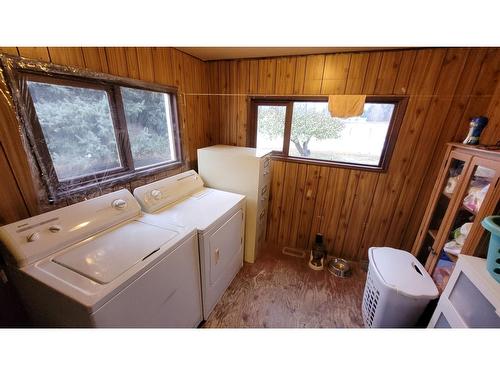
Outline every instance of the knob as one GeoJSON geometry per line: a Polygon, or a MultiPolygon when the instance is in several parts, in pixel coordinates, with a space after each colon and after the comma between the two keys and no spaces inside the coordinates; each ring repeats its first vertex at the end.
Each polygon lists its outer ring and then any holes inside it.
{"type": "Polygon", "coordinates": [[[127,202],[125,200],[121,199],[117,199],[112,202],[112,207],[118,209],[125,209],[127,206],[127,202]]]}
{"type": "Polygon", "coordinates": [[[151,196],[154,198],[152,199],[158,200],[162,198],[162,194],[161,191],[155,189],[151,191],[151,196]]]}
{"type": "Polygon", "coordinates": [[[52,225],[49,227],[49,231],[53,233],[57,233],[58,232],[62,229],[60,225],[52,225]]]}
{"type": "Polygon", "coordinates": [[[29,242],[33,242],[39,240],[40,236],[41,235],[37,232],[35,232],[33,233],[29,235],[28,234],[27,241],[29,242]]]}

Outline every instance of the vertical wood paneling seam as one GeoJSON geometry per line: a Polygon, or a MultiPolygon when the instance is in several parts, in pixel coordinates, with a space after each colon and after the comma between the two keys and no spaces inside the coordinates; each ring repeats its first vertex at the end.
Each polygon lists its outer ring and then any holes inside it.
{"type": "MultiPolygon", "coordinates": [[[[395,89],[395,85],[396,85],[399,74],[401,70],[401,64],[403,60],[403,53],[401,53],[398,64],[398,71],[395,78],[392,86],[391,93],[394,93],[395,89]]],[[[414,60],[412,64],[412,70],[413,68],[414,60]]]]}
{"type": "MultiPolygon", "coordinates": [[[[308,191],[307,184],[309,177],[310,169],[316,168],[316,166],[308,165],[306,171],[306,175],[304,189],[304,194],[302,198],[301,206],[299,211],[300,217],[298,227],[298,233],[297,237],[299,237],[300,229],[303,224],[302,223],[303,219],[305,218],[302,214],[304,209],[304,205],[307,204],[307,189],[308,191]]],[[[312,215],[314,215],[314,208],[318,194],[318,188],[321,170],[320,167],[317,167],[317,175],[314,179],[314,171],[312,172],[313,174],[312,178],[314,187],[311,185],[312,192],[316,192],[315,193],[314,201],[312,205],[312,215]]],[[[305,223],[309,230],[303,232],[305,233],[307,232],[306,236],[307,240],[305,245],[307,248],[307,243],[310,236],[311,227],[312,223],[312,220],[308,220],[310,221],[305,223]]]]}
{"type": "MultiPolygon", "coordinates": [[[[488,53],[486,52],[481,62],[481,66],[478,72],[474,81],[473,85],[471,85],[471,90],[468,94],[467,104],[464,107],[461,118],[463,118],[463,117],[467,110],[473,98],[474,89],[477,85],[485,64],[486,64],[488,56],[488,53]]],[[[454,138],[456,138],[459,131],[460,131],[460,127],[458,126],[456,131],[455,134],[454,138]]],[[[470,51],[469,54],[470,56],[470,51]]],[[[493,94],[492,97],[493,99],[493,94]]]]}
{"type": "Polygon", "coordinates": [[[293,59],[293,80],[291,85],[292,89],[292,94],[295,86],[296,75],[297,65],[297,59],[295,56],[293,59]]]}
{"type": "MultiPolygon", "coordinates": [[[[367,68],[365,72],[364,80],[363,81],[362,92],[366,93],[367,89],[365,88],[366,80],[366,75],[368,71],[370,65],[371,57],[376,55],[370,53],[369,58],[367,64],[367,68]]],[[[374,76],[375,78],[374,90],[376,87],[376,80],[380,73],[380,71],[382,64],[382,59],[383,55],[381,54],[380,60],[378,64],[378,67],[377,74],[374,76]]],[[[376,52],[374,53],[379,53],[377,52],[376,52]]],[[[372,94],[372,92],[369,93],[372,94]]]]}
{"type": "MultiPolygon", "coordinates": [[[[347,182],[347,187],[349,185],[349,181],[353,172],[355,175],[355,186],[353,187],[354,195],[350,203],[345,199],[342,204],[341,211],[340,215],[342,215],[342,211],[344,211],[344,206],[346,203],[350,205],[350,207],[347,207],[348,211],[345,217],[344,223],[349,223],[350,216],[352,212],[354,206],[354,202],[356,199],[357,194],[357,190],[361,176],[361,172],[357,170],[351,170],[348,177],[347,182]]],[[[335,240],[335,245],[339,250],[341,256],[343,255],[344,249],[344,243],[347,236],[344,234],[342,239],[341,244],[337,244],[335,240]]],[[[342,221],[342,218],[339,219],[342,221]]],[[[337,229],[343,229],[339,228],[337,229]]]]}
{"type": "MultiPolygon", "coordinates": [[[[343,88],[341,91],[341,93],[345,95],[345,94],[347,87],[348,78],[351,64],[352,58],[352,54],[349,54],[348,61],[346,69],[347,69],[347,72],[343,88]]],[[[325,64],[326,66],[326,63],[325,64]]]]}
{"type": "Polygon", "coordinates": [[[31,214],[29,208],[30,206],[26,200],[20,185],[19,184],[17,176],[16,178],[16,173],[14,173],[15,169],[14,169],[12,164],[8,157],[8,155],[0,139],[0,150],[4,155],[4,156],[14,180],[16,186],[23,203],[26,210],[26,212],[31,214]]]}
{"type": "Polygon", "coordinates": [[[324,78],[326,63],[326,55],[324,55],[323,64],[322,70],[321,79],[319,90],[319,94],[321,94],[324,82],[324,78]]]}
{"type": "Polygon", "coordinates": [[[82,52],[82,57],[85,68],[87,69],[89,68],[89,64],[86,60],[85,58],[85,54],[83,53],[83,49],[82,52]]]}
{"type": "MultiPolygon", "coordinates": [[[[366,215],[363,221],[362,232],[359,238],[360,238],[360,243],[364,237],[367,226],[369,219],[369,215],[371,212],[371,208],[368,211],[368,215],[366,215]]],[[[370,201],[369,206],[370,207],[373,207],[373,201],[375,196],[374,192],[375,192],[379,181],[380,175],[380,173],[378,173],[376,179],[375,183],[374,183],[370,201]]],[[[359,244],[356,245],[357,251],[355,256],[356,261],[361,259],[360,252],[360,248],[359,244]]]]}
{"type": "MultiPolygon", "coordinates": [[[[286,179],[287,173],[289,172],[288,168],[292,166],[292,163],[285,163],[284,167],[283,184],[283,193],[284,191],[286,186],[284,183],[286,179]]],[[[279,223],[278,228],[277,227],[278,233],[277,237],[277,242],[280,243],[280,237],[282,226],[283,224],[284,226],[284,220],[279,219],[279,223]]],[[[281,208],[285,206],[283,201],[285,196],[284,192],[281,197],[280,204],[281,208]]],[[[297,181],[297,173],[295,173],[294,177],[293,175],[294,185],[295,185],[297,181]]],[[[288,205],[286,211],[289,215],[290,211],[290,205],[288,205]]],[[[292,209],[293,207],[293,202],[291,202],[292,204],[292,209]]]]}
{"type": "Polygon", "coordinates": [[[278,73],[278,63],[279,59],[276,59],[275,73],[274,76],[273,90],[272,94],[276,94],[277,89],[278,73]]]}
{"type": "MultiPolygon", "coordinates": [[[[413,58],[412,64],[408,77],[408,79],[407,86],[409,82],[413,73],[415,67],[415,63],[417,59],[417,55],[415,53],[415,55],[413,58]]],[[[395,86],[398,81],[399,76],[401,72],[401,64],[398,69],[398,73],[396,77],[392,91],[393,94],[395,94],[395,86]]],[[[400,65],[403,60],[403,54],[400,63],[400,65]]]]}
{"type": "Polygon", "coordinates": [[[52,57],[50,53],[50,49],[47,47],[46,46],[47,52],[47,54],[50,62],[52,62],[52,57]]]}

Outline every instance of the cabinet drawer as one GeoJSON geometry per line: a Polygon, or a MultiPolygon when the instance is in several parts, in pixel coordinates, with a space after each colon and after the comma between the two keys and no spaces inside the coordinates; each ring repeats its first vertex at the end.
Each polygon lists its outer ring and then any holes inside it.
{"type": "Polygon", "coordinates": [[[257,244],[259,248],[264,241],[265,241],[267,226],[267,210],[263,210],[259,216],[258,218],[257,229],[257,244]]]}
{"type": "Polygon", "coordinates": [[[260,201],[264,202],[264,201],[268,200],[269,196],[269,184],[266,184],[259,188],[259,197],[260,201]]]}
{"type": "Polygon", "coordinates": [[[261,180],[263,185],[269,185],[271,178],[271,174],[272,168],[271,161],[270,157],[265,157],[262,163],[260,180],[261,180]]]}

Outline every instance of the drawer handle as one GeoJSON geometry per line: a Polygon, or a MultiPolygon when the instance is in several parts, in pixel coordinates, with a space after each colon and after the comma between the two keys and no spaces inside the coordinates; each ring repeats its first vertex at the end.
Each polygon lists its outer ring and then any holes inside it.
{"type": "Polygon", "coordinates": [[[216,248],[214,252],[215,254],[215,259],[216,265],[219,261],[220,257],[220,252],[219,248],[216,248]]]}

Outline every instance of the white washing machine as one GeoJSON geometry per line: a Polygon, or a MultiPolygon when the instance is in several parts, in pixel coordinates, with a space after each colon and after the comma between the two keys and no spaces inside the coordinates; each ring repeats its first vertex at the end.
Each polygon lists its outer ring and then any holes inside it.
{"type": "Polygon", "coordinates": [[[35,324],[43,326],[94,327],[196,327],[202,320],[201,288],[196,230],[192,227],[154,226],[139,220],[143,215],[137,202],[128,190],[122,190],[0,227],[0,239],[3,244],[9,274],[35,324]]]}
{"type": "Polygon", "coordinates": [[[182,228],[195,226],[198,230],[198,242],[199,242],[204,318],[207,319],[216,304],[243,265],[245,202],[245,196],[237,194],[204,187],[203,180],[195,171],[191,170],[135,189],[134,195],[141,205],[144,212],[152,213],[143,217],[141,221],[161,227],[175,225],[182,228]]]}

